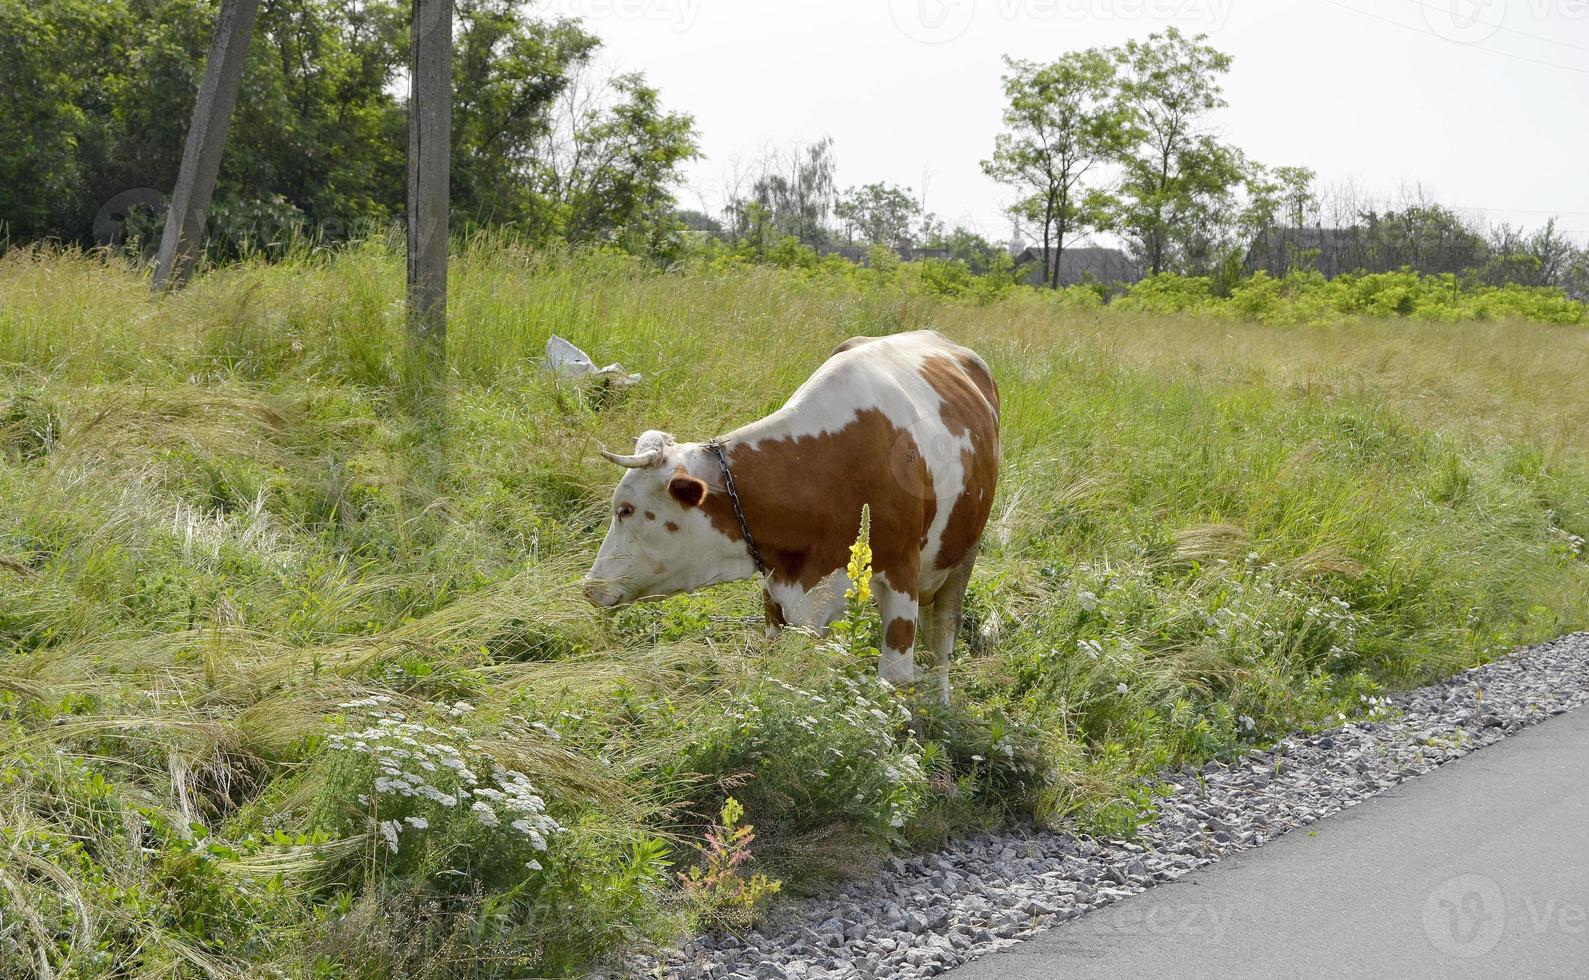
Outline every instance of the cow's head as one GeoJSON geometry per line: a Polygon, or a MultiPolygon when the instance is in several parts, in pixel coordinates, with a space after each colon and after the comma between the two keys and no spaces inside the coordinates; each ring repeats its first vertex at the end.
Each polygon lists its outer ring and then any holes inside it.
{"type": "Polygon", "coordinates": [[[651,431],[638,438],[633,456],[601,452],[606,459],[627,469],[613,496],[610,526],[592,569],[585,578],[585,594],[594,605],[610,607],[640,600],[654,599],[752,575],[755,567],[742,541],[734,540],[714,526],[703,505],[714,490],[699,473],[712,475],[717,467],[715,458],[696,444],[679,445],[667,433],[651,431]]]}

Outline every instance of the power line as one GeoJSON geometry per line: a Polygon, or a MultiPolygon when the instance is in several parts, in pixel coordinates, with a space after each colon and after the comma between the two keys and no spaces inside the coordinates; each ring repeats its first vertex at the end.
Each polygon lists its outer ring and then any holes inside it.
{"type": "Polygon", "coordinates": [[[1486,211],[1517,214],[1539,214],[1555,216],[1569,215],[1576,216],[1589,215],[1589,211],[1576,211],[1561,209],[1538,209],[1448,205],[1452,210],[1471,211],[1486,211]]]}
{"type": "MultiPolygon", "coordinates": [[[[1363,10],[1337,0],[1323,0],[1323,2],[1349,12],[1442,40],[1448,40],[1432,30],[1423,28],[1369,11],[1363,10]]],[[[1475,50],[1497,56],[1541,66],[1582,74],[1589,75],[1589,68],[1574,66],[1533,58],[1496,49],[1474,45],[1468,45],[1475,50]]]]}
{"type": "MultiPolygon", "coordinates": [[[[1482,26],[1551,44],[1589,52],[1589,46],[1559,39],[1540,34],[1513,28],[1505,24],[1482,20],[1474,18],[1473,26],[1482,26]]],[[[1416,6],[1448,14],[1452,11],[1449,5],[1427,2],[1427,0],[1406,0],[1416,6]]]]}

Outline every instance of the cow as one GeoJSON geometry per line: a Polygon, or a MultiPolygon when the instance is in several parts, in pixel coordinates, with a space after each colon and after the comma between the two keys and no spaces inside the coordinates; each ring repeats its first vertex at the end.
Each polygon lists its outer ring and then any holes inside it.
{"type": "Polygon", "coordinates": [[[668,433],[650,430],[638,437],[633,455],[601,451],[604,458],[627,469],[613,496],[609,528],[584,585],[587,598],[600,608],[653,599],[759,575],[769,634],[788,624],[823,631],[844,612],[849,548],[857,536],[863,505],[871,507],[872,589],[884,629],[878,674],[896,686],[917,682],[914,652],[919,642],[932,652],[941,696],[948,700],[948,667],[977,550],[993,504],[999,467],[999,393],[989,368],[977,354],[931,330],[846,340],[775,413],[708,442],[679,443],[668,433]]]}

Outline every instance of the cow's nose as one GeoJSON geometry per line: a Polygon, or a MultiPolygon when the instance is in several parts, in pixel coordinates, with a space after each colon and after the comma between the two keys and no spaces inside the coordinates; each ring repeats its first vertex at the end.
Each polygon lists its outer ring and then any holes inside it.
{"type": "Polygon", "coordinates": [[[584,583],[583,593],[590,603],[599,607],[607,607],[615,604],[615,600],[608,588],[599,580],[586,579],[584,583]]]}

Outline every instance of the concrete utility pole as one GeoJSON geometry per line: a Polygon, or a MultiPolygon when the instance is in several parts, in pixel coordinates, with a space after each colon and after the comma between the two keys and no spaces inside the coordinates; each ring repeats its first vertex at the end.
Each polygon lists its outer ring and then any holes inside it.
{"type": "Polygon", "coordinates": [[[195,107],[177,183],[171,198],[154,283],[156,289],[180,287],[189,279],[195,266],[241,82],[260,0],[222,0],[216,31],[195,107]]]}
{"type": "Polygon", "coordinates": [[[452,0],[412,0],[412,51],[407,194],[408,324],[415,356],[438,378],[445,369],[446,306],[447,297],[452,93],[452,0]]]}

